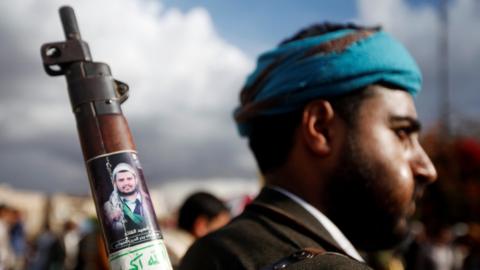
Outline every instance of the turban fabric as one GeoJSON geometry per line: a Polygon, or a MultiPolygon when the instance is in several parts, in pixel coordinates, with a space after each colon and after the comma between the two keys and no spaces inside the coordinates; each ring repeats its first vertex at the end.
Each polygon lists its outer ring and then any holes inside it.
{"type": "Polygon", "coordinates": [[[240,94],[241,105],[235,110],[234,115],[241,136],[249,136],[249,122],[256,117],[280,114],[290,112],[301,108],[306,102],[318,98],[326,98],[338,96],[363,89],[369,85],[377,83],[386,83],[407,91],[414,96],[420,91],[422,79],[420,71],[414,60],[405,48],[401,44],[388,34],[382,31],[360,30],[346,29],[283,44],[274,49],[263,54],[258,58],[256,70],[247,78],[246,83],[240,94]]]}
{"type": "MultiPolygon", "coordinates": [[[[137,173],[132,166],[126,163],[119,163],[114,169],[112,173],[112,177],[113,177],[120,172],[127,171],[133,174],[133,175],[137,176],[137,173]]],[[[115,180],[114,178],[113,180],[115,180]]]]}

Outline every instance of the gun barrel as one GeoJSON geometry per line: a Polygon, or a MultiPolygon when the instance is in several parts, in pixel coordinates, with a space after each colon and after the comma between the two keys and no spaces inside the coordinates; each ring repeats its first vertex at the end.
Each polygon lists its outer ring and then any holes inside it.
{"type": "Polygon", "coordinates": [[[75,39],[80,40],[81,38],[80,32],[79,29],[73,8],[69,6],[62,6],[59,10],[61,20],[66,39],[68,40],[75,39]]]}
{"type": "Polygon", "coordinates": [[[136,149],[133,138],[126,119],[121,110],[121,104],[127,97],[128,86],[114,79],[107,64],[92,61],[87,43],[81,39],[77,22],[73,9],[68,6],[62,6],[59,12],[67,41],[43,44],[40,48],[45,71],[51,76],[66,75],[70,99],[77,123],[77,127],[96,208],[101,226],[110,263],[111,270],[129,269],[153,269],[172,270],[160,228],[157,223],[155,214],[136,149]],[[135,179],[134,193],[136,197],[134,208],[126,204],[126,194],[118,192],[117,175],[125,172],[135,179]]]}

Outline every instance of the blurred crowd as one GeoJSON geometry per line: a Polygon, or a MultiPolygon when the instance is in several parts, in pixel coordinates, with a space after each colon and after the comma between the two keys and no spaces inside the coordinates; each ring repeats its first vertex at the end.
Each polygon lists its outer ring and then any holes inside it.
{"type": "MultiPolygon", "coordinates": [[[[52,230],[47,218],[42,230],[32,238],[27,237],[21,212],[12,206],[0,204],[0,270],[22,269],[43,270],[50,270],[63,269],[67,270],[108,269],[108,259],[104,246],[104,242],[97,218],[92,217],[78,222],[71,220],[66,221],[60,230],[52,230]]],[[[210,193],[204,192],[195,192],[189,196],[179,208],[175,215],[167,219],[159,220],[162,225],[164,236],[172,265],[177,265],[179,261],[193,241],[211,231],[219,228],[224,225],[230,220],[231,212],[231,207],[210,193]]],[[[239,207],[237,202],[235,208],[239,207]]]]}
{"type": "Polygon", "coordinates": [[[47,269],[51,270],[58,269],[108,269],[108,262],[103,245],[103,240],[101,236],[96,218],[91,218],[83,220],[80,224],[70,221],[65,222],[61,231],[53,231],[50,227],[48,222],[46,222],[41,232],[33,238],[29,239],[25,231],[21,213],[16,209],[7,205],[0,205],[0,269],[4,270],[15,269],[25,269],[40,270],[47,269]]]}
{"type": "MultiPolygon", "coordinates": [[[[105,252],[103,240],[97,220],[93,218],[88,218],[78,223],[71,221],[66,221],[60,231],[52,231],[47,221],[42,231],[35,237],[30,239],[26,236],[22,219],[22,215],[19,210],[7,205],[0,205],[0,270],[19,269],[45,270],[64,269],[68,270],[87,269],[108,269],[108,259],[105,252]]],[[[441,224],[427,226],[417,220],[412,227],[412,236],[400,248],[394,251],[388,251],[364,255],[375,269],[402,270],[400,269],[465,270],[480,269],[480,223],[459,223],[452,226],[441,224]]],[[[232,218],[229,205],[208,192],[195,192],[189,196],[179,208],[175,216],[168,220],[161,220],[163,233],[172,264],[176,266],[190,245],[198,238],[225,225],[232,218]]]]}
{"type": "Polygon", "coordinates": [[[469,270],[480,269],[480,224],[457,224],[453,226],[444,226],[437,228],[428,228],[424,224],[417,221],[413,226],[413,232],[409,239],[402,244],[398,249],[391,251],[385,251],[371,254],[367,254],[368,260],[374,269],[382,269],[399,270],[404,269],[419,270],[423,269],[440,270],[469,270]]]}
{"type": "MultiPolygon", "coordinates": [[[[61,231],[52,231],[47,221],[42,232],[32,239],[27,239],[20,211],[7,205],[0,205],[0,269],[108,269],[108,260],[103,245],[103,241],[96,218],[85,219],[79,224],[72,221],[65,222],[61,231]]],[[[480,224],[475,223],[450,226],[427,227],[420,222],[416,222],[411,238],[399,250],[366,255],[375,267],[375,269],[430,269],[435,270],[480,269],[480,224]]],[[[221,227],[230,220],[230,212],[226,205],[220,200],[207,192],[198,192],[188,197],[178,211],[176,217],[176,222],[168,221],[162,222],[165,239],[172,263],[176,265],[194,240],[211,231],[221,227]]]]}

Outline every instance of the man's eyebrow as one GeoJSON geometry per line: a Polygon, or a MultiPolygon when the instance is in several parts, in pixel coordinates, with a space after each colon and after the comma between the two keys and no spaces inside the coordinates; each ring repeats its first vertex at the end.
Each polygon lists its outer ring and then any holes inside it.
{"type": "Polygon", "coordinates": [[[409,116],[394,116],[396,115],[389,117],[389,122],[396,125],[401,124],[408,123],[409,126],[407,127],[409,128],[411,132],[418,132],[421,130],[422,126],[419,120],[413,117],[409,116]]]}

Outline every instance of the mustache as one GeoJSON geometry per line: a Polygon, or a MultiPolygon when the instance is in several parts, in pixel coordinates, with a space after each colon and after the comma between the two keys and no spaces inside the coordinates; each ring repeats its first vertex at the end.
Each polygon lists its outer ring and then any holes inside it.
{"type": "Polygon", "coordinates": [[[412,195],[412,201],[417,202],[421,199],[423,198],[425,192],[426,186],[427,185],[420,184],[416,184],[414,190],[413,194],[412,195]]]}
{"type": "Polygon", "coordinates": [[[138,188],[134,188],[132,191],[128,192],[123,192],[119,190],[117,190],[118,194],[121,196],[126,197],[124,196],[129,196],[137,193],[138,192],[138,188]]]}

